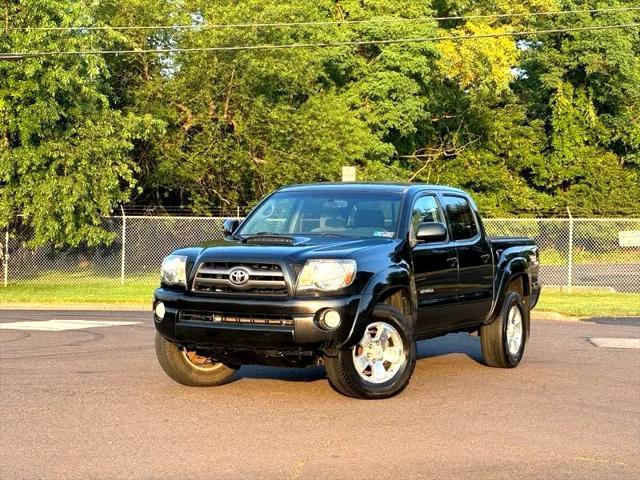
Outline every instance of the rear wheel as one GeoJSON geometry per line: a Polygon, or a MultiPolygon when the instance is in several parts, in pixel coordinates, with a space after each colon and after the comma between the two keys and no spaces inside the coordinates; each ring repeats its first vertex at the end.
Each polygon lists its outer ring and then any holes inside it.
{"type": "Polygon", "coordinates": [[[161,366],[165,373],[176,382],[188,386],[200,387],[221,385],[230,381],[238,368],[218,362],[215,362],[208,357],[199,355],[194,351],[188,351],[169,341],[156,332],[155,345],[156,355],[161,366]]]}
{"type": "Polygon", "coordinates": [[[337,356],[325,356],[325,366],[330,383],[339,392],[350,397],[370,399],[388,398],[399,393],[406,387],[415,367],[416,355],[415,340],[410,320],[399,310],[388,305],[379,305],[375,309],[370,322],[365,329],[363,335],[358,344],[351,348],[340,350],[337,356]]]}
{"type": "Polygon", "coordinates": [[[529,314],[519,293],[512,291],[507,293],[500,314],[491,324],[483,325],[480,330],[482,352],[486,364],[491,367],[508,368],[516,367],[523,357],[526,339],[525,322],[525,316],[529,314]]]}

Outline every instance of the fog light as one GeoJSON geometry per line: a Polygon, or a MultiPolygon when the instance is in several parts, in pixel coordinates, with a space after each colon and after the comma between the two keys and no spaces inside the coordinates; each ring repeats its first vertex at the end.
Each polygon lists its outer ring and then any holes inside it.
{"type": "Polygon", "coordinates": [[[335,329],[340,325],[341,321],[341,317],[338,311],[331,309],[324,311],[322,318],[322,324],[328,329],[335,329]]]}
{"type": "Polygon", "coordinates": [[[162,302],[158,302],[155,307],[155,314],[159,319],[163,319],[165,315],[166,311],[164,304],[162,302]]]}

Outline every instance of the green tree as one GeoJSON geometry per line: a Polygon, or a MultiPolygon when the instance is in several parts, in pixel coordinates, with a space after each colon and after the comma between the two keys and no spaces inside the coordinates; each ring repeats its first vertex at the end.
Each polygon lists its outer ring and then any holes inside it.
{"type": "MultiPolygon", "coordinates": [[[[0,62],[0,222],[5,224],[19,211],[23,216],[23,222],[34,228],[34,243],[51,242],[56,245],[96,244],[111,239],[101,226],[101,216],[109,214],[116,205],[127,200],[134,185],[137,167],[129,155],[137,139],[143,139],[162,125],[151,117],[132,113],[125,114],[111,106],[106,80],[109,74],[101,55],[29,57],[14,63],[0,62]]],[[[5,21],[12,27],[89,25],[95,21],[91,11],[83,2],[55,0],[36,0],[26,3],[8,4],[5,21]]],[[[2,35],[0,42],[2,51],[47,51],[93,49],[102,47],[102,43],[85,31],[62,36],[57,32],[14,31],[2,35]]]]}
{"type": "MultiPolygon", "coordinates": [[[[637,162],[640,143],[640,56],[640,32],[638,28],[566,33],[543,41],[531,43],[525,53],[522,66],[527,75],[521,81],[522,96],[533,116],[545,121],[547,132],[547,146],[543,162],[531,163],[528,179],[533,186],[554,196],[559,207],[572,207],[576,213],[586,215],[615,212],[622,213],[638,212],[636,199],[640,196],[640,170],[637,162]]],[[[584,27],[613,24],[628,24],[640,21],[638,12],[617,12],[592,15],[583,14],[555,20],[552,25],[562,27],[584,27]]],[[[591,8],[605,5],[591,2],[566,2],[563,8],[591,8]]],[[[606,7],[629,6],[628,2],[607,2],[606,7]]],[[[548,20],[538,22],[540,27],[549,28],[552,23],[548,20]]]]}
{"type": "MultiPolygon", "coordinates": [[[[427,117],[426,93],[436,60],[433,44],[410,45],[376,45],[208,54],[184,54],[172,58],[173,73],[160,88],[173,109],[166,110],[159,104],[155,107],[172,127],[161,148],[156,187],[168,192],[178,186],[182,200],[194,207],[205,210],[212,205],[250,203],[283,183],[338,180],[342,164],[357,164],[368,178],[384,178],[386,169],[394,171],[397,178],[404,178],[403,167],[397,163],[398,149],[410,149],[415,142],[416,124],[427,117]]],[[[430,10],[413,2],[371,2],[364,9],[359,2],[247,2],[191,2],[190,17],[206,23],[227,23],[299,21],[356,20],[372,18],[421,17],[430,14],[430,10]]],[[[308,26],[243,29],[238,28],[197,30],[181,37],[181,46],[284,44],[337,42],[434,35],[434,22],[415,24],[364,24],[333,26],[308,26]]]]}
{"type": "MultiPolygon", "coordinates": [[[[531,36],[501,36],[476,39],[245,51],[36,57],[13,63],[0,63],[0,210],[4,224],[19,209],[37,233],[36,241],[62,244],[95,243],[109,238],[100,227],[100,217],[120,203],[179,204],[204,212],[212,208],[253,203],[269,191],[286,183],[339,180],[342,165],[356,165],[361,180],[421,181],[456,185],[472,191],[485,215],[560,214],[569,206],[578,215],[610,213],[638,214],[640,190],[640,29],[630,28],[531,36]]],[[[242,1],[104,0],[97,2],[36,0],[7,4],[7,22],[13,27],[40,25],[190,25],[194,28],[43,32],[9,30],[0,36],[0,51],[187,48],[219,46],[312,44],[441,36],[500,35],[526,30],[596,26],[640,22],[638,11],[540,16],[525,15],[530,12],[630,6],[630,2],[543,0],[434,0],[430,3],[401,0],[242,1]],[[327,22],[344,20],[362,23],[215,28],[211,25],[284,22],[327,22]],[[433,16],[477,16],[472,19],[434,20],[433,16]],[[477,18],[488,13],[523,15],[477,18]],[[420,19],[412,22],[389,22],[398,19],[420,19]]]]}

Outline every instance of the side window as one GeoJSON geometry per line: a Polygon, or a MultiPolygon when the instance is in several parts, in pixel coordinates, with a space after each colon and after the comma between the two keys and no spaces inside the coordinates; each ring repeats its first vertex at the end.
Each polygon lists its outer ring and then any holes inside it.
{"type": "Polygon", "coordinates": [[[433,222],[444,223],[435,197],[430,195],[418,198],[414,204],[411,219],[411,238],[415,240],[415,233],[419,224],[427,222],[433,222]]]}
{"type": "Polygon", "coordinates": [[[466,240],[475,237],[478,233],[478,228],[471,208],[467,200],[461,197],[444,195],[444,204],[445,210],[453,236],[454,240],[466,240]]]}

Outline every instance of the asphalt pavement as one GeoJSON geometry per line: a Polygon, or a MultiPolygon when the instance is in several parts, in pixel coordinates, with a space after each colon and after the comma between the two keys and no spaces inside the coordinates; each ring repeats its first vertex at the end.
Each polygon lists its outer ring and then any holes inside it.
{"type": "MultiPolygon", "coordinates": [[[[574,286],[591,287],[607,287],[612,288],[619,292],[638,292],[640,284],[640,264],[577,264],[573,266],[572,273],[572,281],[574,286]]],[[[543,285],[554,285],[559,286],[566,285],[568,280],[568,267],[565,265],[542,265],[540,271],[540,279],[543,285]]]]}
{"type": "Polygon", "coordinates": [[[356,478],[397,479],[556,479],[640,479],[640,349],[596,348],[590,338],[640,338],[638,320],[604,319],[592,322],[534,321],[523,362],[516,370],[491,369],[482,364],[478,337],[460,334],[420,342],[418,363],[410,386],[398,397],[381,401],[365,401],[343,398],[329,387],[323,368],[291,369],[243,367],[234,383],[214,388],[187,388],[174,383],[159,369],[153,349],[154,328],[148,312],[0,311],[0,323],[50,321],[51,331],[33,330],[30,323],[0,330],[0,477],[4,479],[165,479],[170,478],[351,479],[356,478]],[[96,321],[96,328],[69,330],[75,323],[68,320],[96,321]]]}

